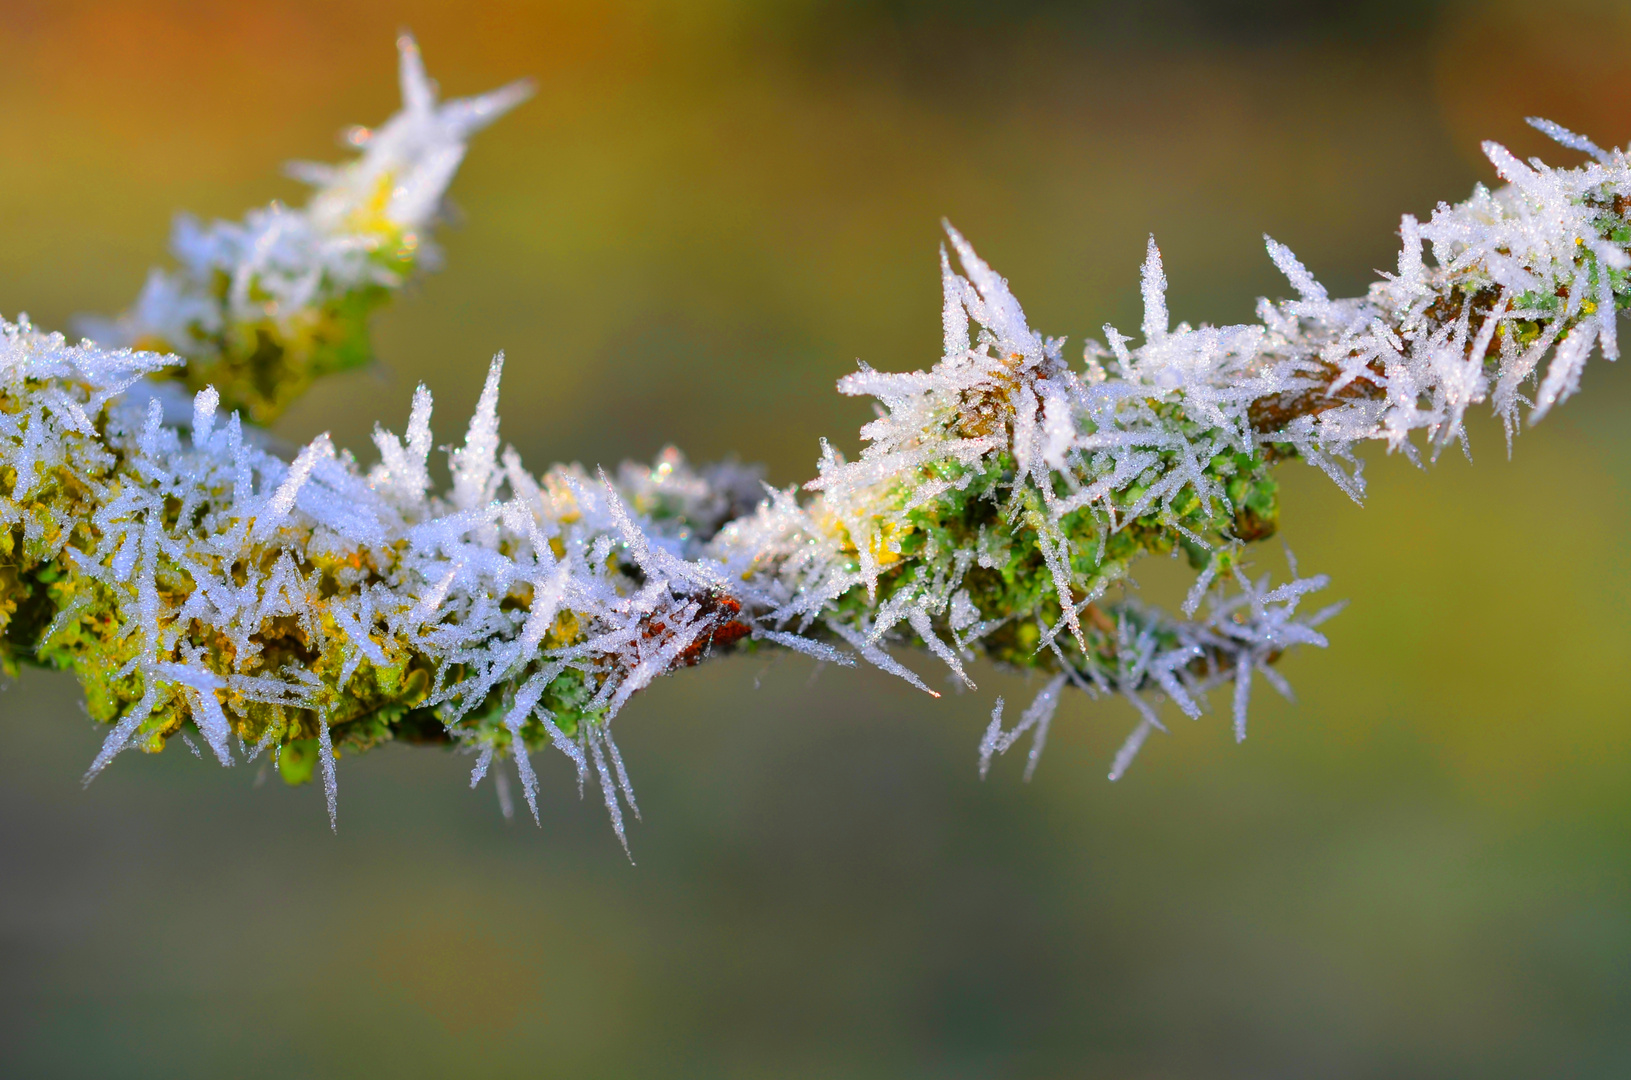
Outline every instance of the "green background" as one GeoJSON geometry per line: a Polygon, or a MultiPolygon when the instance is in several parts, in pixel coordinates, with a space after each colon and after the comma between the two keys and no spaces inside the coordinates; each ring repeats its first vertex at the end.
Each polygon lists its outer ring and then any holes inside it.
{"type": "MultiPolygon", "coordinates": [[[[77,782],[100,740],[67,677],[29,671],[0,698],[0,1071],[9,1076],[1515,1077],[1631,1074],[1631,714],[1624,691],[1631,589],[1631,372],[1594,361],[1581,395],[1506,452],[1493,423],[1472,424],[1476,468],[1452,454],[1430,472],[1372,453],[1370,505],[1360,510],[1304,465],[1284,467],[1283,538],[1352,605],[1328,627],[1333,647],[1287,658],[1299,705],[1260,693],[1244,746],[1218,712],[1153,739],[1122,782],[1104,776],[1134,717],[1129,706],[1067,699],[1034,783],[1006,759],[980,784],[974,751],[995,696],[1022,703],[1036,687],[984,668],[978,691],[932,700],[883,675],[742,657],[661,681],[627,707],[617,729],[644,811],[627,865],[594,795],[581,803],[564,760],[542,760],[544,828],[500,818],[490,786],[467,790],[468,758],[396,747],[340,762],[340,835],[329,835],[321,794],[170,753],[123,758],[86,791],[77,782]]],[[[1286,288],[1261,250],[1262,232],[1288,243],[1337,294],[1357,292],[1394,258],[1397,221],[1494,178],[1476,150],[1482,137],[1572,164],[1520,124],[1535,111],[1615,144],[1631,136],[1631,16],[1622,4],[971,3],[680,0],[641,4],[0,4],[0,307],[52,327],[127,303],[162,250],[173,210],[223,217],[300,190],[275,172],[285,158],[334,158],[336,130],[395,108],[393,35],[409,25],[450,94],[533,75],[538,97],[477,140],[453,192],[467,220],[444,237],[449,264],[378,322],[380,368],[322,385],[277,428],[290,441],[328,430],[368,461],[371,424],[402,425],[417,380],[438,394],[438,436],[457,439],[493,350],[507,349],[502,432],[537,470],[557,459],[609,464],[677,443],[698,461],[738,452],[783,485],[810,477],[822,434],[850,453],[869,407],[831,392],[857,358],[889,371],[929,366],[939,353],[938,220],[947,215],[1011,281],[1036,327],[1072,338],[1138,324],[1137,271],[1150,230],[1163,246],[1175,319],[1235,321],[1286,288]]],[[[1166,563],[1147,565],[1146,593],[1170,597],[1181,577],[1166,563]]]]}

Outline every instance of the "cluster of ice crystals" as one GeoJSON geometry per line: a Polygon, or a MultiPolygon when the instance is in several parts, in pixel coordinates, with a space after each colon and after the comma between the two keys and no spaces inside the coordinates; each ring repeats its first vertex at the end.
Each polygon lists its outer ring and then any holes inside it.
{"type": "Polygon", "coordinates": [[[1536,158],[1523,163],[1498,144],[1484,143],[1485,153],[1508,186],[1493,192],[1480,185],[1470,200],[1454,206],[1441,204],[1424,225],[1406,216],[1397,274],[1373,286],[1362,310],[1366,324],[1335,335],[1323,354],[1341,373],[1333,389],[1362,381],[1379,388],[1378,400],[1329,411],[1304,425],[1311,443],[1340,446],[1358,437],[1383,437],[1391,447],[1411,452],[1409,433],[1422,428],[1436,447],[1465,438],[1462,420],[1467,406],[1489,400],[1512,436],[1526,404],[1533,422],[1577,390],[1580,373],[1594,346],[1610,361],[1618,358],[1616,316],[1630,266],[1626,209],[1631,196],[1631,161],[1624,150],[1606,151],[1549,121],[1531,119],[1532,124],[1567,147],[1588,152],[1593,160],[1573,169],[1551,168],[1536,158]],[[1534,400],[1527,400],[1524,388],[1551,357],[1534,400]],[[1451,312],[1443,301],[1453,290],[1467,301],[1451,312]],[[1436,266],[1429,268],[1422,255],[1429,244],[1436,266]]]}
{"type": "Polygon", "coordinates": [[[1297,608],[1304,595],[1326,587],[1328,580],[1323,574],[1270,589],[1267,577],[1255,582],[1240,574],[1237,591],[1212,593],[1209,615],[1200,620],[1174,619],[1147,605],[1129,603],[1121,608],[1114,626],[1116,663],[1079,672],[1069,669],[1047,682],[1014,729],[1002,728],[1003,701],[999,698],[980,746],[980,770],[983,778],[994,755],[1004,753],[1029,730],[1033,736],[1024,778],[1033,774],[1062,690],[1073,683],[1093,697],[1118,695],[1133,704],[1141,719],[1116,755],[1109,778],[1119,780],[1152,730],[1166,731],[1155,708],[1162,694],[1193,720],[1203,715],[1208,690],[1232,682],[1234,686],[1232,713],[1237,742],[1245,739],[1252,676],[1259,673],[1288,700],[1293,696],[1288,682],[1271,666],[1288,647],[1305,644],[1324,647],[1328,642],[1315,628],[1341,610],[1342,604],[1331,605],[1308,617],[1298,617],[1297,608]]]}
{"type": "Polygon", "coordinates": [[[277,202],[250,212],[242,222],[217,221],[206,226],[188,216],[178,217],[171,243],[178,270],[153,270],[133,308],[117,320],[87,323],[86,329],[97,341],[113,346],[163,342],[167,349],[187,358],[211,357],[234,328],[269,323],[286,339],[311,333],[326,306],[369,286],[400,286],[408,267],[436,260],[427,230],[440,212],[445,191],[464,156],[468,138],[526,98],[531,87],[523,81],[486,94],[439,104],[412,38],[399,38],[402,110],[377,129],[352,128],[346,138],[361,154],[346,164],[294,163],[289,172],[317,189],[305,207],[295,208],[277,202]]]}
{"type": "MultiPolygon", "coordinates": [[[[528,751],[551,745],[600,788],[618,837],[637,805],[610,724],[633,695],[659,676],[746,642],[780,646],[840,664],[863,660],[934,693],[891,649],[924,648],[964,685],[977,657],[1047,672],[1046,685],[1010,730],[999,701],[980,748],[980,770],[1030,732],[1029,777],[1066,688],[1129,700],[1141,718],[1110,770],[1118,778],[1159,721],[1161,701],[1198,717],[1212,687],[1232,683],[1235,735],[1243,739],[1254,678],[1290,693],[1272,665],[1291,646],[1326,644],[1316,627],[1335,610],[1298,612],[1323,575],[1275,586],[1242,573],[1242,546],[1274,530],[1273,461],[1301,455],[1357,499],[1364,492],[1356,445],[1374,439],[1417,458],[1416,431],[1433,451],[1464,438],[1465,409],[1488,400],[1512,432],[1526,404],[1534,420],[1575,391],[1589,353],[1617,354],[1614,314],[1627,288],[1631,162],[1552,125],[1539,125],[1593,160],[1563,171],[1486,148],[1510,186],[1402,223],[1398,270],[1360,299],[1334,299],[1287,247],[1266,242],[1297,298],[1258,306],[1259,322],[1219,327],[1171,323],[1160,251],[1152,237],[1143,267],[1140,341],[1108,325],[1073,370],[1058,339],[1035,333],[1010,288],[953,228],[942,254],[944,355],[931,370],[889,375],[864,366],[838,387],[881,404],[853,462],[826,444],[808,495],[769,488],[741,465],[693,469],[676,450],[610,475],[571,464],[533,475],[500,437],[498,356],[461,444],[449,452],[450,490],[432,489],[432,397],[419,387],[403,435],[376,429],[377,463],[365,470],[322,435],[286,461],[262,448],[212,387],[196,394],[179,425],[134,384],[179,359],[81,343],[6,322],[0,340],[0,530],[17,565],[57,606],[37,645],[97,670],[112,727],[89,775],[131,744],[179,733],[184,716],[222,764],[300,739],[315,739],[333,816],[336,751],[358,724],[417,709],[476,755],[472,785],[510,756],[535,819],[539,781],[528,751]],[[1105,597],[1141,553],[1185,550],[1198,574],[1180,616],[1105,597]]],[[[428,222],[471,132],[520,100],[521,87],[437,107],[411,42],[402,42],[404,112],[376,132],[355,135],[364,156],[339,170],[304,170],[321,188],[306,210],[269,209],[240,226],[182,229],[183,274],[154,278],[121,335],[183,342],[219,310],[205,295],[218,271],[257,318],[309,307],[313,296],[381,273],[371,255],[428,222]]]]}
{"type": "MultiPolygon", "coordinates": [[[[504,723],[534,815],[536,783],[520,734],[521,725],[538,720],[583,777],[600,781],[621,836],[621,806],[635,808],[626,772],[607,726],[631,695],[657,676],[699,657],[732,614],[716,567],[676,555],[681,544],[629,509],[626,499],[650,499],[671,481],[682,501],[696,499],[704,481],[672,452],[631,492],[573,465],[534,478],[498,440],[497,358],[463,443],[449,455],[454,485],[444,498],[427,490],[431,402],[423,387],[416,396],[406,441],[380,431],[381,463],[365,475],[320,436],[287,463],[246,442],[236,413],[219,423],[211,391],[199,393],[190,433],[162,423],[157,403],[119,397],[133,381],[174,361],[156,355],[78,345],[7,323],[0,358],[0,390],[11,407],[0,413],[0,458],[17,476],[0,503],[0,523],[40,542],[39,558],[65,558],[83,596],[99,587],[110,598],[130,655],[124,675],[139,673],[144,696],[115,724],[90,770],[93,776],[121,751],[162,703],[179,700],[220,762],[234,761],[225,703],[241,718],[253,702],[317,711],[326,785],[334,799],[329,719],[360,666],[386,670],[417,654],[435,661],[441,674],[425,706],[444,705],[449,727],[504,688],[504,723]],[[568,738],[541,705],[545,690],[568,670],[584,674],[592,691],[579,711],[595,719],[568,738]],[[73,486],[93,512],[84,531],[53,520],[40,488],[73,486]],[[292,621],[304,648],[329,663],[268,669],[263,653],[292,621]]],[[[65,626],[82,611],[69,604],[58,619],[65,626]]]]}
{"type": "MultiPolygon", "coordinates": [[[[1003,564],[1013,543],[1032,545],[1047,568],[1062,617],[1039,635],[1063,669],[1020,724],[1045,736],[1059,677],[1130,696],[1147,718],[1118,758],[1117,776],[1156,720],[1140,694],[1154,688],[1193,714],[1199,691],[1221,678],[1234,680],[1239,734],[1254,671],[1278,681],[1266,662],[1290,644],[1324,642],[1295,612],[1296,599],[1325,579],[1301,579],[1275,590],[1238,577],[1241,528],[1203,535],[1196,521],[1246,510],[1231,493],[1229,455],[1260,461],[1292,452],[1322,469],[1355,500],[1365,492],[1357,444],[1375,439],[1418,460],[1417,430],[1433,450],[1464,438],[1466,408],[1489,399],[1512,433],[1525,403],[1534,421],[1578,388],[1580,371],[1594,347],[1616,358],[1615,310],[1627,289],[1631,163],[1624,151],[1604,151],[1551,123],[1535,125],[1594,160],[1571,170],[1519,162],[1493,143],[1485,149],[1509,187],[1438,208],[1426,224],[1404,217],[1398,270],[1360,299],[1334,299],[1288,248],[1266,237],[1268,253],[1296,294],[1290,301],[1259,301],[1259,322],[1229,326],[1171,326],[1161,254],[1152,237],[1142,273],[1142,343],[1106,325],[1104,345],[1089,341],[1084,372],[1062,361],[1062,341],[1035,333],[1010,289],[954,229],[946,228],[963,273],[943,254],[945,356],[932,370],[888,375],[866,367],[839,382],[840,392],[877,398],[881,417],[861,431],[867,447],[854,463],[825,446],[811,503],[780,493],[752,519],[727,525],[712,548],[774,622],[800,634],[822,623],[854,647],[876,649],[904,626],[962,680],[977,641],[1022,613],[980,609],[963,586],[970,569],[1003,564]],[[1166,529],[1208,556],[1183,611],[1188,618],[1232,576],[1241,590],[1204,620],[1164,620],[1144,611],[1131,638],[1125,607],[1108,649],[1089,645],[1081,617],[1128,568],[1106,548],[1125,529],[1166,529]],[[935,551],[933,539],[903,561],[900,541],[924,525],[914,514],[960,491],[1000,503],[1006,536],[994,527],[963,547],[935,551]],[[875,597],[887,573],[895,574],[888,595],[874,604],[843,607],[838,601],[860,586],[875,597]],[[1067,630],[1081,649],[1069,659],[1059,652],[1058,636],[1067,630]],[[1551,356],[1533,403],[1522,390],[1551,356]]],[[[1013,740],[994,721],[983,760],[1013,740]]]]}

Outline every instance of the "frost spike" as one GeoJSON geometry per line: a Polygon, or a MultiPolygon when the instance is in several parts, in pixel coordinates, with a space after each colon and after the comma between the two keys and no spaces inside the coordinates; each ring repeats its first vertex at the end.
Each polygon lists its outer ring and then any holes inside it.
{"type": "Polygon", "coordinates": [[[264,541],[272,536],[284,523],[294,508],[299,495],[318,461],[334,456],[328,434],[324,433],[302,450],[290,467],[288,473],[265,504],[250,535],[254,541],[264,541]]]}
{"type": "Polygon", "coordinates": [[[436,90],[426,75],[420,50],[412,34],[403,33],[396,42],[400,57],[399,72],[400,90],[405,110],[411,114],[427,114],[434,108],[436,90]]]}
{"type": "Polygon", "coordinates": [[[150,684],[140,701],[130,708],[109,733],[82,780],[83,784],[88,785],[128,744],[131,737],[139,726],[150,716],[159,698],[159,691],[157,685],[150,684]]]}
{"type": "Polygon", "coordinates": [[[1003,733],[1002,726],[1002,719],[1004,707],[1004,699],[999,696],[996,700],[989,723],[982,736],[979,748],[979,770],[982,781],[987,778],[992,758],[996,752],[1003,733]]]}
{"type": "Polygon", "coordinates": [[[334,748],[330,729],[325,717],[319,717],[319,756],[327,810],[331,826],[331,832],[337,834],[337,781],[334,748]]]}
{"type": "Polygon", "coordinates": [[[1166,300],[1167,280],[1163,267],[1161,255],[1153,234],[1148,237],[1146,258],[1141,269],[1141,290],[1144,310],[1142,326],[1143,335],[1148,342],[1160,340],[1167,335],[1170,323],[1166,300]]]}
{"type": "Polygon", "coordinates": [[[1107,778],[1113,782],[1120,779],[1136,757],[1153,726],[1147,719],[1140,722],[1118,750],[1107,778]]]}
{"type": "Polygon", "coordinates": [[[1313,276],[1289,248],[1265,234],[1264,240],[1271,259],[1303,300],[1322,302],[1328,299],[1327,290],[1313,276]]]}
{"type": "Polygon", "coordinates": [[[1586,137],[1579,135],[1552,121],[1538,117],[1527,117],[1525,122],[1562,145],[1586,153],[1600,162],[1607,163],[1611,160],[1611,156],[1586,137]]]}
{"type": "Polygon", "coordinates": [[[192,436],[195,446],[201,446],[208,442],[213,429],[220,396],[213,386],[207,386],[195,396],[192,424],[192,436]]]}
{"type": "Polygon", "coordinates": [[[463,447],[453,451],[450,461],[454,484],[452,499],[454,506],[461,510],[473,510],[485,504],[489,498],[490,484],[497,469],[497,454],[499,446],[497,404],[504,357],[501,350],[493,358],[475,411],[470,422],[463,447]]]}

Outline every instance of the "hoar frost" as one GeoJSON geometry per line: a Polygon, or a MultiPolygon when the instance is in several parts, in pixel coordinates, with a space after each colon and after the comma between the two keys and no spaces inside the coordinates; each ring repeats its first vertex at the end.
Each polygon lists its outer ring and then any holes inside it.
{"type": "Polygon", "coordinates": [[[399,39],[402,110],[378,128],[353,127],[344,137],[361,155],[339,166],[294,162],[288,172],[316,189],[304,208],[275,203],[250,212],[243,221],[202,224],[187,215],[178,218],[171,243],[178,268],[152,272],[132,309],[113,321],[85,320],[85,333],[104,345],[138,347],[175,354],[183,360],[165,373],[196,391],[211,386],[256,422],[268,422],[321,375],[357,366],[369,359],[366,319],[417,269],[439,261],[429,230],[441,216],[446,188],[464,157],[468,138],[525,99],[532,90],[524,81],[481,96],[439,104],[412,37],[399,39]]]}
{"type": "Polygon", "coordinates": [[[1589,354],[1617,355],[1615,315],[1627,294],[1631,161],[1544,121],[1536,126],[1592,160],[1563,170],[1485,147],[1507,186],[1402,222],[1399,267],[1358,299],[1334,299],[1286,246],[1266,242],[1296,299],[1259,303],[1256,323],[1218,327],[1171,322],[1160,250],[1152,237],[1141,274],[1144,315],[1136,337],[1110,326],[1071,364],[1062,339],[1036,333],[1007,285],[949,225],[942,260],[944,354],[930,370],[891,375],[863,366],[838,386],[880,405],[853,462],[824,443],[816,477],[801,489],[771,489],[741,465],[694,468],[677,452],[611,473],[570,465],[532,474],[501,437],[498,356],[461,442],[449,452],[450,490],[432,490],[432,395],[420,386],[401,434],[378,428],[368,468],[321,437],[284,459],[245,420],[270,416],[315,377],[367,351],[362,319],[428,251],[428,230],[470,134],[521,99],[524,86],[438,106],[411,41],[402,42],[403,111],[377,130],[352,134],[363,154],[348,165],[299,168],[319,189],[300,211],[275,205],[238,224],[178,227],[178,271],[154,274],[135,307],[90,344],[6,322],[0,342],[0,610],[5,657],[75,669],[93,717],[111,726],[88,778],[129,746],[152,750],[191,727],[221,764],[270,752],[291,780],[321,770],[333,815],[337,756],[388,740],[457,744],[475,756],[472,784],[512,761],[529,811],[538,817],[536,753],[555,750],[601,792],[618,837],[637,804],[611,724],[633,695],[659,676],[735,651],[775,647],[842,664],[869,663],[934,694],[900,652],[924,650],[967,687],[978,658],[1042,674],[1043,688],[1010,725],[1000,699],[978,748],[979,769],[1029,736],[1028,778],[1069,690],[1129,701],[1139,718],[1109,770],[1117,779],[1161,720],[1164,702],[1195,718],[1224,684],[1239,739],[1256,679],[1290,694],[1274,663],[1294,645],[1326,645],[1317,627],[1336,609],[1304,610],[1324,575],[1278,583],[1248,574],[1244,549],[1278,529],[1277,462],[1306,459],[1357,500],[1365,491],[1358,444],[1373,440],[1422,462],[1465,436],[1465,410],[1487,401],[1512,435],[1575,392],[1589,354]],[[1146,552],[1187,556],[1197,577],[1178,615],[1119,596],[1134,561],[1146,552]]]}

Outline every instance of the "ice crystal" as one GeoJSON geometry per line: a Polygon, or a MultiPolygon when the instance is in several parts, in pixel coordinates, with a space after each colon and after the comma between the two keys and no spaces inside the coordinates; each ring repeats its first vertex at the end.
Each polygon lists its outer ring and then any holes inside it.
{"type": "Polygon", "coordinates": [[[1629,294],[1631,160],[1542,121],[1537,126],[1593,160],[1566,170],[1485,148],[1507,186],[1402,222],[1398,266],[1362,298],[1335,299],[1288,247],[1265,240],[1295,299],[1259,302],[1256,322],[1223,327],[1172,322],[1159,247],[1151,237],[1140,277],[1144,311],[1138,339],[1107,325],[1073,368],[1060,338],[1038,334],[1006,283],[949,224],[942,256],[944,355],[928,370],[888,374],[863,365],[837,388],[879,403],[854,461],[827,445],[806,488],[771,489],[739,464],[694,469],[677,450],[612,473],[558,465],[534,475],[501,439],[497,356],[461,444],[449,452],[450,490],[432,490],[432,396],[417,389],[403,435],[376,428],[377,464],[364,470],[323,435],[284,460],[244,424],[324,368],[309,354],[270,395],[244,395],[234,366],[243,332],[290,354],[347,300],[398,283],[473,132],[519,100],[523,87],[438,106],[411,41],[402,41],[403,112],[375,132],[354,133],[363,156],[340,168],[301,167],[320,189],[307,208],[257,211],[242,225],[180,226],[180,272],[156,276],[104,345],[74,344],[20,320],[0,333],[0,611],[4,658],[72,667],[85,685],[91,716],[112,725],[86,779],[131,745],[153,750],[193,729],[223,765],[273,746],[280,772],[298,782],[320,765],[331,822],[337,811],[336,758],[389,739],[452,743],[475,755],[472,786],[509,758],[532,816],[539,819],[537,752],[559,751],[583,784],[597,784],[619,840],[638,806],[611,727],[632,696],[660,676],[736,650],[777,647],[846,665],[861,661],[936,693],[897,653],[923,650],[969,687],[979,658],[1044,675],[1042,688],[1010,729],[999,698],[979,748],[979,772],[1029,734],[1028,779],[1068,689],[1129,702],[1139,718],[1109,770],[1121,777],[1170,703],[1193,718],[1228,684],[1236,738],[1244,738],[1254,680],[1291,692],[1274,664],[1291,647],[1327,644],[1317,627],[1336,609],[1300,610],[1322,574],[1278,584],[1247,574],[1246,547],[1278,529],[1277,462],[1301,457],[1358,500],[1365,492],[1358,447],[1372,441],[1422,462],[1465,435],[1466,409],[1487,401],[1512,435],[1577,391],[1590,353],[1617,356],[1616,312],[1629,294]],[[1186,554],[1197,578],[1176,616],[1113,594],[1144,553],[1186,554]],[[226,373],[180,403],[163,379],[226,373]],[[165,353],[117,346],[162,342],[165,353]]]}

